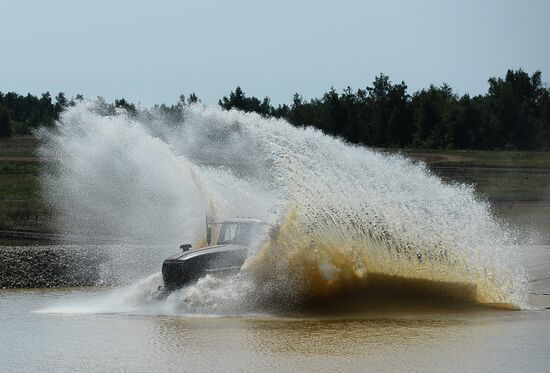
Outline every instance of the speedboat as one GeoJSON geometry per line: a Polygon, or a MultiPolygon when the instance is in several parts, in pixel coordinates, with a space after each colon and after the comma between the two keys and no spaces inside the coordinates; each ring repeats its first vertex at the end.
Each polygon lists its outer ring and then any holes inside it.
{"type": "Polygon", "coordinates": [[[164,260],[162,267],[162,274],[163,286],[159,290],[171,291],[182,287],[195,281],[208,274],[221,274],[238,272],[246,259],[250,246],[254,239],[258,237],[261,227],[264,223],[257,219],[243,218],[228,220],[218,223],[206,218],[206,238],[207,246],[194,249],[189,243],[179,246],[182,251],[164,260]]]}

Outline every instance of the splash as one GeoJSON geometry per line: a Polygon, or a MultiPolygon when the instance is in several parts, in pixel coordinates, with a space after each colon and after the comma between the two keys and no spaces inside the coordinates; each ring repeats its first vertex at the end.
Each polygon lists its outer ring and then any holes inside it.
{"type": "Polygon", "coordinates": [[[258,299],[271,305],[315,299],[329,299],[351,293],[373,296],[375,286],[382,293],[389,290],[412,292],[421,288],[435,293],[480,303],[525,305],[525,276],[514,251],[515,235],[491,214],[490,206],[476,195],[470,186],[444,183],[424,166],[397,155],[389,156],[371,149],[351,145],[310,128],[296,128],[282,120],[268,119],[252,114],[197,107],[186,109],[183,123],[167,123],[153,111],[134,119],[121,112],[113,116],[100,115],[95,102],[87,102],[68,109],[54,130],[42,133],[41,155],[51,161],[52,166],[43,176],[44,193],[57,213],[56,225],[60,231],[155,243],[197,242],[203,238],[204,215],[207,210],[223,219],[238,216],[257,217],[269,223],[273,229],[251,250],[240,276],[220,281],[209,277],[165,300],[184,299],[184,304],[204,312],[218,304],[229,305],[231,299],[220,300],[219,294],[232,294],[235,304],[258,304],[258,299]]]}

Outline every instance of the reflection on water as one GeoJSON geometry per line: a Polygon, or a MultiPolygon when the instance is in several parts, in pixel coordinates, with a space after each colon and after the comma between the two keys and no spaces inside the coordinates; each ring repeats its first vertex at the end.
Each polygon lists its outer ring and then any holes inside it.
{"type": "Polygon", "coordinates": [[[510,371],[545,371],[550,363],[550,352],[547,341],[550,330],[550,313],[546,311],[505,311],[489,309],[438,310],[405,313],[374,317],[357,315],[341,319],[332,314],[330,318],[306,317],[283,318],[266,316],[226,317],[199,317],[116,314],[50,314],[32,312],[60,302],[69,302],[92,295],[88,290],[56,291],[0,291],[0,318],[2,365],[7,371],[26,372],[119,371],[138,372],[161,371],[166,372],[189,371],[254,371],[268,369],[278,371],[444,370],[449,371],[491,370],[510,371]]]}
{"type": "Polygon", "coordinates": [[[273,354],[283,356],[296,354],[301,356],[316,355],[338,356],[359,355],[366,350],[378,349],[382,350],[398,345],[416,344],[419,340],[425,342],[457,330],[463,330],[475,322],[464,320],[398,320],[384,319],[362,320],[307,320],[285,319],[231,319],[221,318],[203,319],[170,318],[157,320],[155,324],[156,336],[155,342],[165,351],[178,355],[185,346],[197,351],[207,351],[226,338],[234,341],[226,344],[226,348],[236,347],[236,352],[255,351],[267,355],[273,354]],[[189,338],[201,334],[209,330],[217,330],[210,338],[189,338]]]}
{"type": "Polygon", "coordinates": [[[386,319],[364,320],[298,320],[294,319],[184,318],[171,317],[154,320],[155,330],[154,338],[151,342],[154,348],[171,361],[181,359],[182,350],[186,355],[199,357],[206,355],[212,369],[217,364],[237,370],[241,367],[257,368],[262,367],[271,367],[280,370],[317,370],[321,369],[338,370],[362,370],[365,364],[375,364],[381,367],[388,367],[399,361],[398,365],[416,363],[402,358],[390,357],[392,352],[398,353],[423,346],[428,349],[439,342],[447,341],[474,326],[475,322],[460,320],[392,320],[386,319]]]}

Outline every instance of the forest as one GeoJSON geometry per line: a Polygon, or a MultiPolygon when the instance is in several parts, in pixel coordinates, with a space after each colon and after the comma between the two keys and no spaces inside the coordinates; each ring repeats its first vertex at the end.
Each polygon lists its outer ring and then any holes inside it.
{"type": "MultiPolygon", "coordinates": [[[[541,71],[530,74],[520,70],[508,70],[504,78],[492,77],[488,79],[489,87],[487,93],[475,96],[467,94],[460,96],[447,83],[440,86],[431,85],[427,88],[409,94],[406,82],[393,83],[387,75],[379,74],[369,86],[355,90],[349,87],[338,93],[333,87],[319,98],[306,100],[298,93],[294,94],[291,103],[274,106],[268,97],[261,99],[249,96],[239,87],[218,101],[218,105],[225,110],[235,109],[247,112],[255,112],[266,117],[283,118],[295,126],[312,126],[328,134],[339,137],[350,143],[390,148],[444,149],[511,150],[550,150],[550,89],[543,83],[541,71]]],[[[28,94],[24,96],[14,92],[0,93],[0,137],[8,137],[14,134],[30,134],[35,129],[42,126],[53,126],[64,108],[84,99],[81,94],[68,99],[62,91],[53,98],[48,91],[39,97],[28,94]]],[[[181,95],[175,105],[159,104],[145,110],[122,98],[109,103],[99,96],[97,101],[104,115],[114,115],[118,109],[126,110],[131,116],[148,115],[152,112],[160,113],[170,122],[184,122],[186,108],[201,101],[194,93],[186,97],[181,95]]]]}

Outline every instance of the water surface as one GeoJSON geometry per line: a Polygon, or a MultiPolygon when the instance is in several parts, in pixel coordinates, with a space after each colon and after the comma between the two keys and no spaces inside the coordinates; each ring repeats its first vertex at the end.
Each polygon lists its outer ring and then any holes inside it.
{"type": "Polygon", "coordinates": [[[9,372],[60,372],[89,371],[93,372],[208,371],[254,371],[268,369],[278,371],[352,371],[379,370],[408,371],[412,370],[445,371],[546,371],[550,365],[550,347],[548,343],[550,330],[550,311],[506,311],[482,308],[435,312],[404,312],[400,315],[385,315],[322,318],[302,317],[285,317],[262,314],[225,317],[177,315],[145,315],[134,313],[58,313],[40,312],[50,307],[100,299],[112,291],[108,289],[44,290],[0,291],[0,318],[2,365],[9,372]]]}

